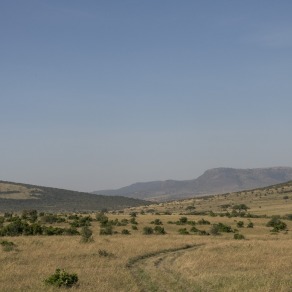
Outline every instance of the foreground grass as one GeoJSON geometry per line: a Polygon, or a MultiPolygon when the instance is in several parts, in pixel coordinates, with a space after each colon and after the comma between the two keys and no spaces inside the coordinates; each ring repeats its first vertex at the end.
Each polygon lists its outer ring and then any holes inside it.
{"type": "MultiPolygon", "coordinates": [[[[92,222],[92,226],[94,241],[86,244],[80,243],[80,236],[33,236],[5,237],[5,240],[13,241],[18,248],[10,252],[0,251],[1,270],[0,275],[1,291],[55,291],[60,289],[45,286],[43,280],[53,273],[56,268],[62,268],[71,273],[77,273],[79,278],[79,284],[70,290],[89,291],[141,291],[142,286],[147,291],[291,291],[292,243],[292,237],[289,231],[275,234],[270,232],[271,228],[266,227],[267,218],[260,218],[252,219],[255,228],[241,228],[240,233],[245,235],[246,240],[237,241],[233,239],[233,233],[223,233],[218,236],[178,235],[178,229],[184,227],[190,230],[190,226],[180,226],[166,222],[179,220],[181,215],[148,215],[137,215],[138,230],[131,230],[131,225],[125,227],[121,226],[113,228],[118,234],[103,236],[99,235],[100,226],[98,222],[92,222]],[[144,226],[154,226],[149,223],[157,218],[161,220],[167,233],[163,235],[143,235],[142,231],[144,226]],[[142,258],[134,264],[135,274],[133,278],[133,269],[127,266],[131,258],[142,258]],[[177,250],[187,245],[197,245],[195,249],[177,250]],[[106,250],[111,256],[100,256],[99,250],[106,250]],[[131,235],[122,235],[121,231],[125,228],[129,229],[131,235]],[[173,252],[160,254],[161,250],[172,249],[173,252]],[[151,252],[154,256],[142,257],[151,252]]],[[[212,223],[222,222],[235,228],[238,220],[243,220],[246,226],[250,219],[243,218],[232,218],[203,216],[212,223]]],[[[111,219],[117,218],[121,220],[130,216],[122,215],[110,215],[111,219]]],[[[187,219],[196,221],[200,220],[202,216],[191,215],[187,219]]],[[[292,221],[287,220],[288,230],[292,230],[292,221]]],[[[209,230],[210,226],[200,226],[200,229],[209,230]]]]}
{"type": "MultiPolygon", "coordinates": [[[[132,230],[132,224],[113,227],[115,235],[99,235],[101,225],[96,221],[91,221],[94,241],[89,243],[81,243],[81,236],[32,236],[0,237],[0,240],[11,241],[17,246],[10,251],[0,248],[0,291],[59,291],[65,289],[46,286],[43,280],[55,272],[56,268],[64,269],[69,273],[76,273],[79,279],[78,284],[69,290],[89,291],[215,291],[292,291],[292,221],[283,219],[287,226],[286,230],[271,233],[272,228],[266,226],[270,216],[275,214],[283,216],[292,212],[292,185],[287,186],[237,193],[228,194],[206,198],[199,198],[125,210],[124,213],[106,214],[112,220],[130,219],[130,212],[137,211],[137,230],[132,230]],[[210,221],[210,225],[195,225],[199,230],[209,232],[212,225],[220,223],[228,225],[244,236],[245,240],[234,240],[234,233],[222,233],[216,236],[197,235],[191,232],[192,225],[180,225],[174,224],[186,215],[188,220],[197,222],[202,219],[210,221]],[[265,215],[260,218],[233,217],[219,216],[226,212],[231,212],[232,205],[246,204],[252,214],[265,215]],[[143,227],[155,227],[151,222],[158,218],[166,232],[166,235],[143,235],[143,227]],[[188,235],[178,234],[181,228],[186,228],[188,235]],[[238,228],[238,221],[243,221],[244,228],[238,228]],[[254,228],[246,228],[250,221],[254,224],[254,228]],[[127,229],[130,235],[122,235],[123,229],[127,229]],[[203,215],[190,215],[195,210],[203,215]],[[224,211],[222,206],[227,204],[231,205],[224,211]],[[185,245],[194,246],[184,250],[185,245]],[[106,251],[100,255],[100,250],[106,251]],[[212,215],[210,211],[217,213],[212,215]]],[[[67,222],[52,224],[57,227],[69,227],[67,222]]]]}

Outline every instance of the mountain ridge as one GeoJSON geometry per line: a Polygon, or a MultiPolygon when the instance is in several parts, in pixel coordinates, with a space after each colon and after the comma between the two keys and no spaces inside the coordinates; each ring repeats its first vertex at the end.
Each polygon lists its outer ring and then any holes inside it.
{"type": "Polygon", "coordinates": [[[206,170],[202,175],[194,179],[188,180],[167,180],[161,181],[139,182],[114,190],[103,190],[92,192],[109,196],[116,195],[121,195],[136,198],[157,201],[161,201],[184,198],[201,195],[209,195],[228,192],[232,192],[261,187],[263,187],[292,180],[292,167],[277,166],[279,167],[256,168],[240,169],[236,168],[224,167],[215,168],[206,170]]]}

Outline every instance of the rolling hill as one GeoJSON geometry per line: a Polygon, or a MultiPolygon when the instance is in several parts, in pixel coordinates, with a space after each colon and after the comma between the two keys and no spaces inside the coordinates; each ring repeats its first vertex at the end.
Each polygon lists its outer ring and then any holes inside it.
{"type": "Polygon", "coordinates": [[[55,212],[60,211],[94,211],[104,209],[118,209],[142,205],[146,205],[147,201],[119,196],[114,196],[112,197],[61,189],[38,186],[10,182],[0,181],[0,212],[15,211],[20,211],[30,209],[35,209],[41,211],[55,212]]]}
{"type": "Polygon", "coordinates": [[[103,190],[95,192],[101,194],[111,196],[119,195],[134,198],[161,201],[186,198],[193,196],[209,195],[228,192],[232,192],[268,186],[292,180],[292,167],[272,167],[270,168],[240,169],[228,168],[216,168],[208,170],[203,174],[197,178],[192,180],[181,180],[183,181],[174,180],[158,181],[137,183],[115,190],[103,190]]]}

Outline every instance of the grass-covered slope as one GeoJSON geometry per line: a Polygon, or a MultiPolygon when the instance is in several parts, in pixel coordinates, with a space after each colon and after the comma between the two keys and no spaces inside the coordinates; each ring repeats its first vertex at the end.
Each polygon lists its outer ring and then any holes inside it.
{"type": "Polygon", "coordinates": [[[113,197],[98,195],[87,193],[61,189],[45,187],[25,184],[0,181],[0,212],[13,211],[20,211],[26,209],[35,209],[45,211],[50,211],[54,212],[59,211],[92,211],[104,209],[118,209],[128,207],[138,206],[147,204],[146,201],[118,196],[113,196],[113,197]]]}

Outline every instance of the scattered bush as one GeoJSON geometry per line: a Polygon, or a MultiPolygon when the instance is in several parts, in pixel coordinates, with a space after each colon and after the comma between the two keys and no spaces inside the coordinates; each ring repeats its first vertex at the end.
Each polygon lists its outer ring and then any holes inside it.
{"type": "Polygon", "coordinates": [[[188,211],[194,210],[197,208],[191,205],[188,206],[184,209],[188,211]]]}
{"type": "Polygon", "coordinates": [[[220,235],[220,230],[218,225],[217,224],[213,224],[210,230],[210,234],[215,236],[220,235]]]}
{"type": "Polygon", "coordinates": [[[292,220],[292,214],[287,214],[282,218],[288,220],[292,220]]]}
{"type": "Polygon", "coordinates": [[[59,287],[67,287],[67,288],[71,287],[77,283],[78,282],[78,278],[77,274],[74,273],[72,274],[67,273],[65,270],[61,269],[56,269],[55,273],[46,279],[44,280],[45,284],[54,286],[59,287]]]}
{"type": "Polygon", "coordinates": [[[188,235],[189,233],[186,228],[182,228],[178,230],[179,234],[184,235],[188,235]]]}
{"type": "Polygon", "coordinates": [[[244,226],[244,222],[242,221],[238,221],[237,224],[238,229],[239,228],[243,228],[244,226]]]}
{"type": "Polygon", "coordinates": [[[148,235],[155,233],[154,232],[153,228],[151,227],[146,226],[146,227],[143,228],[143,234],[148,235]]]}
{"type": "Polygon", "coordinates": [[[272,232],[278,232],[282,230],[285,230],[287,228],[287,224],[279,219],[279,217],[275,216],[266,224],[266,226],[271,227],[273,227],[272,232]]]}
{"type": "Polygon", "coordinates": [[[132,225],[132,230],[138,230],[138,227],[136,225],[132,225]]]}
{"type": "Polygon", "coordinates": [[[233,231],[231,227],[222,223],[217,223],[219,224],[215,224],[212,226],[216,225],[219,231],[220,232],[226,232],[228,233],[233,232],[233,231]]]}
{"type": "Polygon", "coordinates": [[[139,223],[137,222],[135,217],[133,217],[130,219],[130,223],[136,225],[139,223]]]}
{"type": "Polygon", "coordinates": [[[154,227],[154,230],[155,234],[165,234],[166,233],[163,227],[158,225],[154,227]]]}
{"type": "Polygon", "coordinates": [[[234,234],[234,239],[239,240],[245,239],[244,235],[237,233],[234,234]]]}
{"type": "Polygon", "coordinates": [[[194,225],[190,230],[190,232],[194,232],[195,233],[199,232],[199,228],[198,230],[194,225]]]}
{"type": "Polygon", "coordinates": [[[113,254],[105,250],[99,249],[98,252],[99,256],[102,257],[109,257],[113,256],[113,254]]]}
{"type": "Polygon", "coordinates": [[[112,235],[113,233],[113,231],[112,226],[107,226],[105,227],[100,229],[100,235],[112,235]]]}
{"type": "Polygon", "coordinates": [[[80,234],[81,234],[81,242],[85,243],[92,242],[93,240],[92,234],[92,230],[87,226],[83,226],[85,227],[82,227],[80,234]]]}
{"type": "Polygon", "coordinates": [[[133,218],[137,216],[137,212],[131,212],[129,213],[130,217],[132,217],[133,218]]]}
{"type": "Polygon", "coordinates": [[[2,247],[3,251],[8,251],[6,252],[14,250],[16,247],[16,245],[12,242],[4,240],[5,241],[1,241],[0,243],[2,247]]]}
{"type": "Polygon", "coordinates": [[[129,230],[125,229],[123,229],[121,233],[125,235],[130,235],[130,234],[129,230]]]}
{"type": "Polygon", "coordinates": [[[188,218],[186,217],[181,217],[178,222],[178,224],[182,225],[187,223],[188,222],[188,218]]]}
{"type": "Polygon", "coordinates": [[[198,235],[211,235],[209,233],[204,230],[199,230],[198,233],[198,235]]]}
{"type": "Polygon", "coordinates": [[[253,222],[249,222],[247,226],[247,228],[253,228],[254,226],[253,222]]]}
{"type": "Polygon", "coordinates": [[[197,222],[197,224],[202,225],[210,225],[210,222],[202,218],[202,219],[197,222]]]}
{"type": "Polygon", "coordinates": [[[162,221],[159,219],[155,219],[155,220],[151,222],[151,224],[160,225],[162,225],[162,221]]]}

